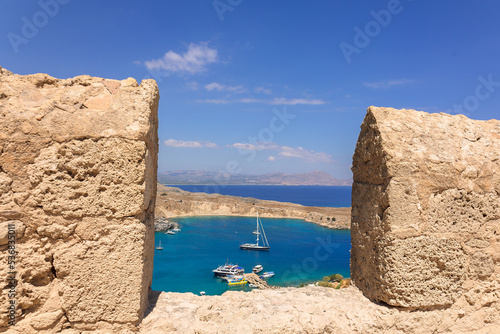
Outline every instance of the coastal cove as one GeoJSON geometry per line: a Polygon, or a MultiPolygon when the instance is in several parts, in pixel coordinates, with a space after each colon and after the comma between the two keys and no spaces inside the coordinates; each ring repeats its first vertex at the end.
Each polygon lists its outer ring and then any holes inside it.
{"type": "Polygon", "coordinates": [[[155,233],[156,244],[161,243],[164,249],[155,251],[152,290],[198,293],[204,291],[210,295],[218,295],[228,290],[251,290],[247,286],[228,288],[227,283],[213,276],[212,270],[228,261],[244,267],[246,272],[251,272],[253,266],[260,264],[264,267],[264,271],[274,271],[276,275],[268,280],[269,284],[280,286],[293,286],[322,279],[326,275],[337,273],[349,277],[350,231],[330,229],[298,219],[261,218],[271,247],[269,251],[240,250],[239,245],[245,242],[253,242],[255,237],[252,232],[255,228],[255,217],[216,216],[173,217],[171,220],[179,224],[181,231],[172,236],[159,231],[155,233]]]}
{"type": "MultiPolygon", "coordinates": [[[[175,217],[198,216],[232,216],[255,217],[258,212],[261,217],[291,219],[300,219],[326,227],[333,229],[350,229],[351,211],[351,207],[331,207],[305,206],[298,204],[273,200],[265,200],[249,197],[233,196],[223,195],[216,193],[209,194],[201,192],[188,192],[176,187],[168,187],[157,183],[157,193],[155,213],[155,217],[163,217],[169,219],[175,217]]],[[[283,188],[296,187],[294,186],[279,186],[283,188]]],[[[348,191],[350,195],[350,189],[348,191]]]]}

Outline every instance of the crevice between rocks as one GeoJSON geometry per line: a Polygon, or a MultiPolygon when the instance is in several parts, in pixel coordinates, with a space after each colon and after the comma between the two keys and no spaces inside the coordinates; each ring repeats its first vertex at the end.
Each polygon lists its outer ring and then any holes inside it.
{"type": "Polygon", "coordinates": [[[54,257],[55,256],[51,255],[50,260],[51,267],[50,270],[54,277],[55,278],[57,278],[57,272],[54,265],[54,257]]]}

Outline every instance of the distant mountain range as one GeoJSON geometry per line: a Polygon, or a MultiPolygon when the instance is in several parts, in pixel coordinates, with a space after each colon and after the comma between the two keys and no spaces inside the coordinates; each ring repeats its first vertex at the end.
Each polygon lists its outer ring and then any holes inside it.
{"type": "Polygon", "coordinates": [[[325,172],[319,171],[315,171],[307,173],[288,174],[282,173],[271,173],[256,175],[231,174],[224,172],[193,171],[170,171],[158,173],[158,181],[163,184],[172,185],[178,184],[193,185],[220,184],[243,185],[313,185],[336,186],[350,186],[353,180],[341,180],[336,178],[325,172]]]}

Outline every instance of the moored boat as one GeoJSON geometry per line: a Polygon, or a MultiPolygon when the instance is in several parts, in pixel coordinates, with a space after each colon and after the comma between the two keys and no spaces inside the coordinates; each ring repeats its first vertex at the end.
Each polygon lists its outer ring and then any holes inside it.
{"type": "Polygon", "coordinates": [[[258,273],[262,271],[263,270],[263,266],[261,265],[257,265],[253,267],[252,272],[254,273],[258,273]]]}
{"type": "Polygon", "coordinates": [[[248,283],[248,282],[244,277],[242,278],[228,278],[228,285],[232,286],[233,285],[244,285],[248,283]]]}
{"type": "Polygon", "coordinates": [[[264,272],[260,278],[262,279],[263,278],[269,278],[274,276],[276,274],[272,271],[268,271],[270,272],[264,272]]]}
{"type": "Polygon", "coordinates": [[[174,232],[170,230],[169,230],[165,233],[168,234],[173,235],[176,233],[174,232]]]}
{"type": "Polygon", "coordinates": [[[217,268],[213,270],[214,275],[219,277],[223,277],[242,274],[244,273],[244,268],[240,267],[237,265],[231,264],[226,262],[226,264],[222,265],[217,268]]]}
{"type": "Polygon", "coordinates": [[[255,244],[251,243],[245,243],[240,245],[241,250],[242,249],[249,250],[269,250],[270,248],[262,223],[257,212],[257,216],[256,229],[253,233],[256,234],[256,240],[255,244]],[[262,244],[259,244],[260,240],[262,240],[262,244]],[[260,237],[262,234],[262,238],[260,237]]]}
{"type": "Polygon", "coordinates": [[[159,245],[157,246],[156,247],[157,250],[163,250],[163,247],[161,245],[161,239],[159,242],[159,245]]]}

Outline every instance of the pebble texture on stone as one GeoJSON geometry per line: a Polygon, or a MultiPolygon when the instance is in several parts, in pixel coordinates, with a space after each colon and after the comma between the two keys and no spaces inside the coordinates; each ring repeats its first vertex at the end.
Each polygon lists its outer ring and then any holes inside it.
{"type": "MultiPolygon", "coordinates": [[[[16,75],[0,67],[0,264],[0,283],[2,289],[8,289],[7,274],[7,230],[9,224],[14,224],[16,231],[16,267],[18,284],[16,288],[16,326],[9,329],[22,333],[55,332],[62,329],[93,330],[98,329],[118,332],[135,328],[142,318],[152,277],[154,237],[153,226],[155,204],[158,143],[157,131],[158,123],[157,113],[159,94],[155,80],[144,80],[140,85],[132,78],[120,81],[92,77],[85,75],[63,80],[54,78],[46,74],[16,75]]],[[[0,332],[8,327],[7,306],[10,301],[6,293],[2,292],[0,299],[0,332]]]]}

